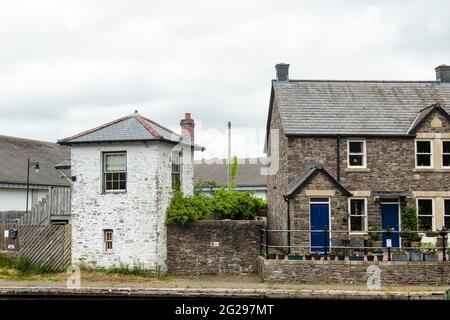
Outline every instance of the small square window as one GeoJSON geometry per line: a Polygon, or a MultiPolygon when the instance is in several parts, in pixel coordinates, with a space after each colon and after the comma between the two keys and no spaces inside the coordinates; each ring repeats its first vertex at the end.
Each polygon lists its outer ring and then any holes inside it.
{"type": "Polygon", "coordinates": [[[112,252],[113,248],[113,230],[112,230],[106,229],[108,230],[104,230],[104,248],[105,252],[112,252]]]}

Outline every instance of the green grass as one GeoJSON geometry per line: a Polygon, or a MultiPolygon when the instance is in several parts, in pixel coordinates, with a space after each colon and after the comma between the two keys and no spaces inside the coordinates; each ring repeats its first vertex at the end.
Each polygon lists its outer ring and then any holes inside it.
{"type": "Polygon", "coordinates": [[[21,275],[38,275],[56,273],[60,272],[62,270],[57,270],[49,267],[45,265],[37,265],[33,264],[30,260],[22,256],[8,256],[0,255],[0,268],[5,269],[14,269],[21,275]]]}
{"type": "Polygon", "coordinates": [[[135,276],[149,278],[155,278],[159,280],[166,280],[170,278],[170,276],[166,274],[158,268],[154,269],[147,269],[142,266],[138,264],[133,266],[123,265],[115,266],[110,268],[96,267],[89,266],[82,262],[81,261],[80,266],[81,271],[88,272],[98,272],[108,274],[116,274],[130,276],[135,276]]]}

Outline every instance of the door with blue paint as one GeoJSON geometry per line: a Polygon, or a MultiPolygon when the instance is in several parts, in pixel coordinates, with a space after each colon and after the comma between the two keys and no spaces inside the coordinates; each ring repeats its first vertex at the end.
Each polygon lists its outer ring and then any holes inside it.
{"type": "MultiPolygon", "coordinates": [[[[399,203],[381,203],[382,222],[382,226],[383,230],[388,230],[386,229],[391,228],[395,231],[399,231],[399,203]]],[[[400,243],[399,233],[392,233],[391,237],[392,241],[392,248],[398,248],[400,243]]],[[[386,246],[386,238],[387,238],[385,234],[383,234],[383,246],[386,246]]]]}
{"type": "Polygon", "coordinates": [[[329,249],[329,233],[321,232],[313,232],[316,231],[322,231],[326,230],[329,231],[329,226],[330,216],[329,218],[330,210],[328,200],[327,198],[327,203],[310,203],[310,224],[312,232],[311,233],[311,252],[324,252],[325,244],[329,249]]]}

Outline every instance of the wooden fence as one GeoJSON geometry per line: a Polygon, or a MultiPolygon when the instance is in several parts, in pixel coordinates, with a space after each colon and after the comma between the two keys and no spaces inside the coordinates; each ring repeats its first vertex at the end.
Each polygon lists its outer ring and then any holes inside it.
{"type": "Polygon", "coordinates": [[[0,224],[0,251],[15,251],[19,250],[19,241],[16,237],[16,239],[12,239],[10,236],[9,232],[10,229],[16,229],[17,231],[17,224],[8,223],[6,224],[0,224]],[[5,235],[5,231],[9,231],[8,232],[5,235]]]}
{"type": "Polygon", "coordinates": [[[65,268],[70,264],[71,258],[71,225],[20,225],[18,230],[19,240],[20,255],[26,257],[34,264],[38,266],[45,266],[52,269],[57,269],[59,270],[65,268]]]}
{"type": "Polygon", "coordinates": [[[50,188],[48,195],[39,202],[32,208],[30,213],[23,215],[19,222],[22,225],[48,225],[54,222],[68,221],[70,217],[71,207],[71,188],[50,188]]]}

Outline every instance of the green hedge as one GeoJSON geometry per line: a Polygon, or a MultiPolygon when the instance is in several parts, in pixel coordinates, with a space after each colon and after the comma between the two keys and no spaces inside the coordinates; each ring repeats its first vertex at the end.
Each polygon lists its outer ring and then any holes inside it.
{"type": "Polygon", "coordinates": [[[212,213],[219,219],[246,220],[251,220],[257,215],[265,215],[267,204],[265,200],[255,197],[253,193],[249,192],[239,192],[234,190],[222,189],[217,189],[211,197],[199,194],[192,196],[184,196],[181,191],[175,190],[170,204],[167,210],[166,224],[184,224],[208,218],[212,213]]]}

